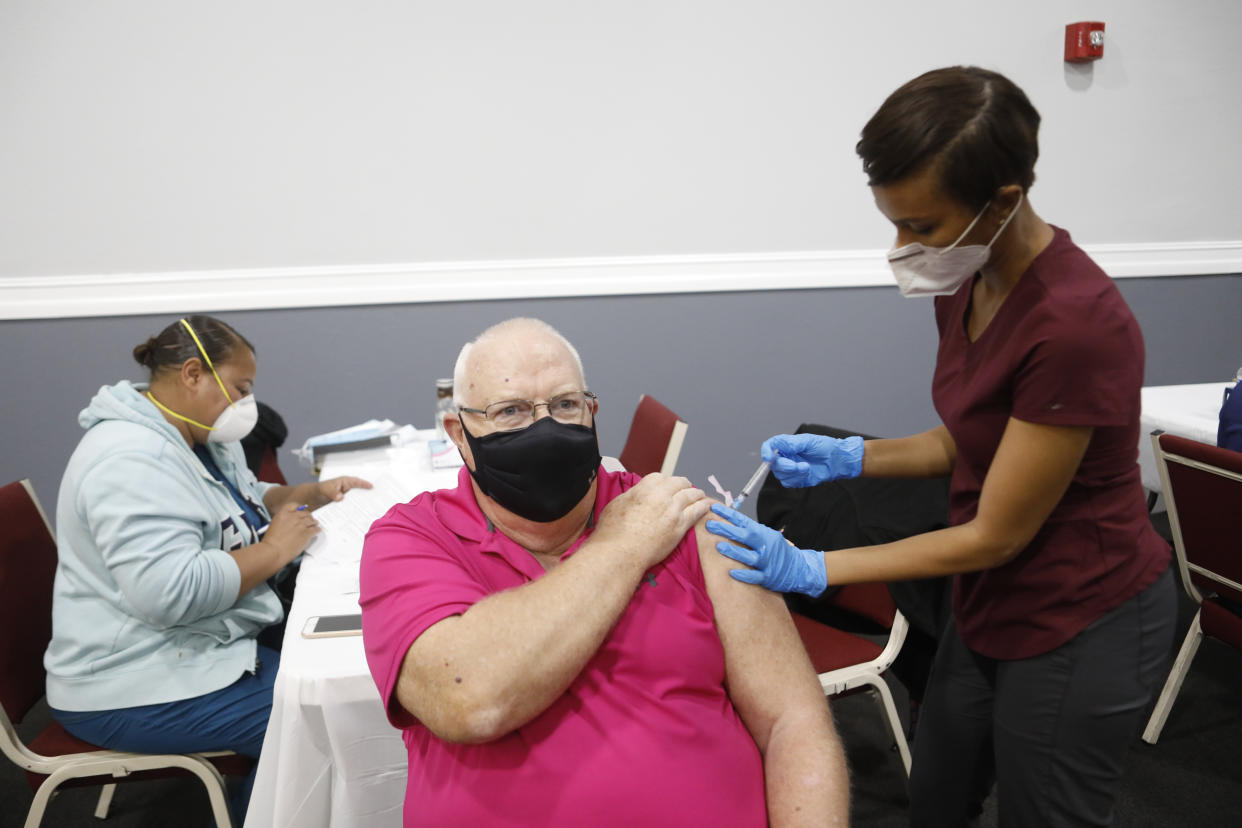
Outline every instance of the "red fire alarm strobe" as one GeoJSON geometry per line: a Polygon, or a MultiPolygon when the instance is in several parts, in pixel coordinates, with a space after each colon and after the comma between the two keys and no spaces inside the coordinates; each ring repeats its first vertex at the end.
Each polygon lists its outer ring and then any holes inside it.
{"type": "Polygon", "coordinates": [[[1078,63],[1096,60],[1103,56],[1104,33],[1105,26],[1104,22],[1079,22],[1066,25],[1065,33],[1065,61],[1078,63]]]}

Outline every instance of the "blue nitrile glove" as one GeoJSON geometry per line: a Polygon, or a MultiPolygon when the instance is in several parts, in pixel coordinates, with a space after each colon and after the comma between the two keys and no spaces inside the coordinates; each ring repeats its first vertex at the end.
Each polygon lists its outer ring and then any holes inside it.
{"type": "Polygon", "coordinates": [[[744,548],[720,541],[716,546],[718,552],[753,569],[731,569],[731,576],[744,583],[756,584],[776,592],[798,592],[814,597],[827,589],[827,581],[824,556],[821,552],[801,549],[788,542],[782,534],[747,517],[732,509],[717,503],[712,505],[712,511],[730,522],[710,520],[705,524],[708,531],[748,547],[744,548]]]}
{"type": "Polygon", "coordinates": [[[771,437],[762,444],[761,455],[763,460],[771,463],[771,471],[785,487],[794,488],[813,486],[831,480],[856,478],[861,474],[864,449],[863,438],[856,436],[839,439],[813,434],[782,434],[771,437]]]}

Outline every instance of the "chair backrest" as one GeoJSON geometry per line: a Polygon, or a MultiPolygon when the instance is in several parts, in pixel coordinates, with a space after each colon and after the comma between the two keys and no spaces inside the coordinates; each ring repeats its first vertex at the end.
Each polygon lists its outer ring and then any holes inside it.
{"type": "Polygon", "coordinates": [[[883,583],[861,583],[844,585],[830,600],[831,604],[842,609],[865,618],[887,628],[891,628],[897,608],[887,584],[883,583]]]}
{"type": "Polygon", "coordinates": [[[625,445],[618,459],[628,471],[641,475],[659,471],[665,474],[672,474],[682,446],[688,426],[672,411],[651,396],[642,395],[632,421],[625,445]]]}
{"type": "Polygon", "coordinates": [[[276,449],[270,446],[264,446],[263,453],[259,469],[255,476],[260,482],[274,483],[282,486],[287,485],[287,481],[278,464],[276,449]]]}
{"type": "Polygon", "coordinates": [[[1187,589],[1195,600],[1202,601],[1204,594],[1217,594],[1242,604],[1242,524],[1238,519],[1242,512],[1242,453],[1169,434],[1153,434],[1153,447],[1160,473],[1179,565],[1187,589]]]}
{"type": "Polygon", "coordinates": [[[0,488],[0,703],[11,720],[18,723],[43,695],[45,676],[42,657],[51,638],[51,615],[53,583],[57,562],[57,553],[53,532],[28,480],[21,480],[0,488]]]}

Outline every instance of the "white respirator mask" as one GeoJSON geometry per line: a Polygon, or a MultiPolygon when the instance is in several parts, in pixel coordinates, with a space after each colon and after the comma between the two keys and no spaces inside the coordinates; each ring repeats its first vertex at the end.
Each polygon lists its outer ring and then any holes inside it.
{"type": "Polygon", "coordinates": [[[981,210],[953,244],[943,248],[932,247],[916,242],[891,250],[887,255],[888,262],[902,294],[907,297],[950,295],[987,263],[992,246],[1022,205],[1021,193],[1018,202],[987,245],[972,245],[958,246],[983,216],[990,202],[981,210]]]}
{"type": "Polygon", "coordinates": [[[207,442],[220,443],[234,442],[241,439],[250,433],[257,423],[258,416],[257,401],[252,393],[234,402],[230,399],[230,406],[224,409],[215,421],[207,437],[207,442]]]}

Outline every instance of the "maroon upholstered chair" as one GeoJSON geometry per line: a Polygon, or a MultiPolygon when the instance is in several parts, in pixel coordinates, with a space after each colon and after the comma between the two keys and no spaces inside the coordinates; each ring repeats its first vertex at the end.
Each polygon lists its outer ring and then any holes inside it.
{"type": "Polygon", "coordinates": [[[876,623],[890,631],[884,646],[859,635],[841,630],[796,613],[791,616],[827,697],[841,696],[865,690],[878,698],[907,775],[910,769],[910,752],[891,693],[883,676],[892,664],[904,643],[908,628],[907,620],[896,607],[886,584],[880,583],[844,585],[828,602],[837,607],[876,623]]]}
{"type": "Polygon", "coordinates": [[[105,750],[76,738],[53,721],[26,746],[17,734],[13,723],[20,723],[44,694],[43,654],[51,638],[51,609],[57,553],[53,532],[27,479],[0,487],[0,752],[25,770],[35,795],[25,823],[26,828],[39,826],[51,796],[58,788],[85,785],[104,785],[95,816],[105,818],[116,783],[192,773],[205,784],[218,827],[231,827],[222,774],[248,774],[252,761],[228,751],[178,755],[151,755],[105,750]]]}
{"type": "Polygon", "coordinates": [[[654,398],[647,395],[641,395],[624,447],[618,458],[627,471],[642,475],[654,472],[673,473],[688,427],[676,414],[654,398]]]}
{"type": "Polygon", "coordinates": [[[1157,432],[1152,435],[1154,452],[1159,470],[1182,581],[1189,596],[1200,605],[1141,738],[1155,745],[1202,639],[1206,634],[1242,651],[1242,617],[1237,609],[1242,606],[1242,530],[1237,519],[1242,513],[1242,453],[1169,434],[1157,432]]]}
{"type": "Polygon", "coordinates": [[[264,449],[259,470],[256,474],[257,479],[263,482],[272,483],[283,486],[288,485],[285,477],[279,466],[276,449],[267,445],[264,449]]]}

